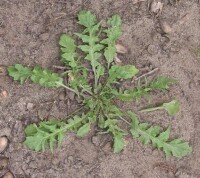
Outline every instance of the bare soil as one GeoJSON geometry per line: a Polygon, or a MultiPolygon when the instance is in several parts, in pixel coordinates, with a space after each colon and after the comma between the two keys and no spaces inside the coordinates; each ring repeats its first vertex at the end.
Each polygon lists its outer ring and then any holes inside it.
{"type": "MultiPolygon", "coordinates": [[[[55,71],[51,65],[60,65],[58,41],[60,34],[77,32],[79,27],[76,23],[76,14],[81,9],[88,9],[92,11],[105,23],[105,19],[116,13],[122,17],[123,23],[123,35],[120,40],[130,50],[127,54],[120,57],[123,63],[135,64],[140,69],[150,70],[152,66],[159,69],[158,75],[173,77],[179,82],[166,93],[155,93],[152,98],[152,103],[157,103],[175,98],[181,102],[181,111],[174,117],[168,117],[166,113],[161,111],[148,114],[141,114],[139,118],[152,124],[158,124],[164,127],[171,126],[173,138],[179,136],[190,142],[194,152],[188,156],[181,159],[171,157],[166,159],[162,152],[154,149],[150,146],[144,146],[138,141],[127,137],[125,150],[120,154],[113,154],[111,147],[111,141],[109,137],[94,136],[94,132],[87,137],[81,139],[76,137],[73,133],[67,134],[61,148],[52,154],[48,151],[41,153],[31,151],[22,144],[25,138],[23,129],[27,124],[37,122],[41,119],[62,118],[76,110],[77,104],[71,100],[65,101],[59,95],[64,90],[44,88],[27,82],[23,85],[13,81],[9,76],[0,75],[0,92],[7,91],[8,96],[0,95],[0,135],[6,135],[10,141],[9,146],[5,152],[0,155],[8,157],[10,161],[8,168],[17,178],[131,178],[200,178],[200,172],[200,78],[200,58],[196,55],[195,51],[200,48],[200,5],[198,1],[192,0],[180,0],[174,1],[163,0],[164,6],[160,14],[156,15],[149,12],[148,2],[144,0],[140,2],[135,0],[85,0],[74,1],[70,0],[0,0],[0,64],[5,66],[20,63],[32,66],[39,64],[55,71]],[[161,21],[166,21],[172,28],[172,32],[163,36],[160,27],[161,21]]],[[[133,109],[134,103],[126,103],[121,105],[124,110],[133,109]]],[[[148,102],[142,101],[141,107],[147,106],[148,102]]]]}

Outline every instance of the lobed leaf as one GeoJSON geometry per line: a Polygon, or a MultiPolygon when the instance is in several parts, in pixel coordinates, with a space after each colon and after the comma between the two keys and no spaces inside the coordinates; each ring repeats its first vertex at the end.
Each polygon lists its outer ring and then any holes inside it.
{"type": "Polygon", "coordinates": [[[76,53],[76,47],[75,42],[70,36],[63,34],[60,38],[59,43],[61,47],[61,58],[62,56],[61,60],[64,64],[73,68],[78,66],[78,64],[76,60],[75,61],[76,53]]]}
{"type": "Polygon", "coordinates": [[[120,135],[115,135],[114,138],[114,146],[113,144],[114,148],[114,153],[118,153],[122,151],[124,147],[124,139],[122,134],[118,134],[120,135]]]}
{"type": "Polygon", "coordinates": [[[148,124],[146,123],[140,123],[134,113],[133,113],[129,111],[128,114],[131,119],[132,119],[131,128],[130,133],[131,131],[132,136],[139,139],[143,144],[147,144],[152,143],[152,144],[155,148],[162,149],[164,152],[166,156],[168,156],[172,155],[176,157],[181,158],[187,155],[192,152],[192,149],[187,142],[182,141],[184,140],[179,139],[175,139],[171,141],[169,139],[170,132],[170,128],[163,132],[160,131],[160,127],[158,126],[148,126],[148,124]]]}
{"type": "Polygon", "coordinates": [[[171,85],[177,82],[176,81],[176,80],[171,78],[165,77],[158,77],[158,78],[152,81],[149,87],[153,90],[167,90],[170,86],[171,85]]]}
{"type": "Polygon", "coordinates": [[[62,84],[63,82],[63,78],[58,75],[57,73],[53,73],[49,70],[45,69],[43,69],[39,66],[37,66],[33,69],[30,79],[31,77],[32,82],[38,84],[42,85],[40,86],[51,87],[59,87],[61,82],[62,84]]]}
{"type": "Polygon", "coordinates": [[[37,66],[32,70],[32,69],[28,67],[24,67],[20,64],[15,64],[14,66],[10,66],[8,69],[9,75],[13,77],[15,81],[16,80],[19,80],[22,84],[29,76],[32,81],[32,82],[42,85],[40,86],[53,87],[58,87],[60,86],[59,83],[62,83],[63,79],[56,73],[52,73],[51,71],[46,69],[42,69],[41,67],[37,66]]]}
{"type": "Polygon", "coordinates": [[[58,147],[60,147],[61,144],[64,137],[65,132],[68,131],[72,130],[79,127],[84,118],[82,118],[74,116],[74,117],[71,122],[70,122],[67,124],[61,121],[56,120],[40,122],[38,126],[34,124],[32,124],[26,127],[25,132],[26,130],[26,139],[24,142],[24,144],[28,146],[31,149],[37,151],[44,151],[47,147],[49,145],[51,151],[53,152],[56,141],[58,143],[58,147]]]}
{"type": "Polygon", "coordinates": [[[88,28],[90,28],[96,24],[97,23],[96,16],[91,13],[90,11],[86,11],[84,10],[85,11],[80,11],[78,15],[78,21],[79,19],[78,23],[88,28]]]}
{"type": "Polygon", "coordinates": [[[101,43],[107,45],[106,49],[105,47],[104,55],[106,59],[108,64],[108,68],[113,61],[117,54],[117,51],[115,45],[116,42],[121,35],[122,34],[121,29],[121,20],[120,16],[116,15],[115,15],[110,18],[109,19],[107,23],[108,23],[109,27],[105,30],[104,29],[105,34],[106,32],[107,38],[101,41],[101,43]]]}
{"type": "Polygon", "coordinates": [[[107,128],[107,131],[111,133],[112,133],[114,141],[114,146],[113,144],[114,149],[114,153],[118,153],[123,150],[124,146],[124,137],[125,133],[124,132],[118,125],[119,121],[115,119],[107,119],[105,122],[104,128],[107,128]]]}
{"type": "Polygon", "coordinates": [[[81,137],[85,136],[90,130],[90,125],[91,124],[87,123],[80,128],[79,129],[77,133],[78,136],[81,137]]]}
{"type": "Polygon", "coordinates": [[[20,64],[16,64],[12,66],[9,66],[8,68],[8,72],[10,76],[14,78],[14,80],[16,80],[20,81],[21,84],[23,84],[25,80],[31,76],[32,74],[32,72],[30,68],[28,67],[24,67],[20,64]]]}
{"type": "Polygon", "coordinates": [[[109,79],[107,79],[111,82],[115,81],[117,79],[128,79],[133,77],[138,73],[138,69],[134,68],[136,67],[132,65],[127,65],[123,66],[113,65],[109,71],[109,79]]]}

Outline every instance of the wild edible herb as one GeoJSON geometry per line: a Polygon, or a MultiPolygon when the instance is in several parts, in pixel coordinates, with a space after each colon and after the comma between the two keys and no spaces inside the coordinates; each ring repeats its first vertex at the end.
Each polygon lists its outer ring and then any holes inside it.
{"type": "MultiPolygon", "coordinates": [[[[137,138],[144,144],[151,144],[156,148],[163,150],[166,156],[172,155],[181,158],[189,153],[193,150],[187,143],[180,139],[169,139],[170,131],[170,127],[162,132],[159,126],[150,126],[146,123],[140,123],[136,115],[133,111],[123,111],[114,103],[114,99],[119,99],[123,101],[128,101],[133,100],[140,101],[141,97],[150,95],[152,91],[157,90],[166,91],[176,80],[165,77],[158,77],[154,80],[144,85],[139,81],[136,87],[127,90],[123,90],[118,86],[123,78],[123,80],[131,79],[136,76],[139,70],[133,65],[125,65],[121,66],[113,63],[114,59],[117,55],[116,42],[122,33],[121,28],[121,18],[117,15],[112,16],[108,21],[108,28],[103,28],[94,15],[89,11],[81,11],[78,15],[78,22],[83,28],[83,32],[74,34],[82,41],[82,44],[77,46],[74,40],[69,36],[65,34],[61,35],[59,43],[61,50],[61,62],[69,68],[65,73],[61,75],[54,73],[49,70],[37,66],[33,68],[29,67],[25,67],[20,64],[16,64],[8,68],[9,75],[22,83],[29,78],[33,82],[41,85],[45,87],[63,87],[75,93],[81,101],[84,107],[84,112],[79,115],[74,115],[68,118],[67,122],[61,120],[43,121],[37,124],[28,125],[25,130],[26,136],[25,144],[31,149],[37,151],[45,150],[49,146],[52,153],[57,142],[59,148],[66,132],[76,132],[78,137],[83,137],[91,130],[91,126],[95,125],[105,133],[110,133],[113,137],[113,145],[115,154],[122,151],[124,147],[124,137],[130,132],[133,138],[137,138]],[[64,75],[68,75],[69,79],[69,83],[67,87],[63,81],[64,75]],[[124,130],[121,126],[122,121],[129,125],[129,130],[124,130]],[[92,75],[94,80],[89,80],[87,76],[92,75]],[[86,63],[90,64],[91,68],[86,67],[86,63]]],[[[179,110],[179,103],[175,100],[154,108],[145,109],[140,112],[144,112],[165,109],[169,115],[174,116],[179,110]]]]}

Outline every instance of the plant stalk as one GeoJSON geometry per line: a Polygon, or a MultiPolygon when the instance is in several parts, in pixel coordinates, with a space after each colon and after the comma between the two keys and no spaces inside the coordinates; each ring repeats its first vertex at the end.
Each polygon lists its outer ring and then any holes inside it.
{"type": "Polygon", "coordinates": [[[161,106],[158,107],[149,108],[145,109],[139,111],[142,112],[152,112],[150,111],[160,110],[164,108],[161,106]]]}

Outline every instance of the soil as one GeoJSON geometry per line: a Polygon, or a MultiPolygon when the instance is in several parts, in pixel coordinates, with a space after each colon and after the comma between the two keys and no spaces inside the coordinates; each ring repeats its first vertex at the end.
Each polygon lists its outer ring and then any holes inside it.
{"type": "MultiPolygon", "coordinates": [[[[62,145],[61,149],[56,149],[53,155],[48,149],[45,153],[32,152],[21,143],[25,140],[24,128],[27,124],[37,122],[41,119],[62,118],[74,111],[79,106],[73,101],[66,102],[60,94],[65,91],[61,89],[44,88],[27,82],[23,85],[13,81],[9,76],[0,75],[0,89],[1,93],[0,102],[0,135],[5,135],[9,138],[10,144],[6,151],[0,155],[10,158],[8,169],[18,178],[145,178],[200,178],[200,172],[200,90],[200,58],[195,53],[200,47],[200,6],[199,1],[191,0],[163,0],[164,5],[159,14],[150,13],[148,6],[148,2],[144,0],[91,0],[79,0],[75,1],[69,0],[0,0],[0,64],[4,66],[20,63],[32,66],[37,64],[55,70],[51,65],[60,65],[58,41],[60,34],[77,32],[79,28],[76,22],[76,14],[81,9],[88,9],[96,13],[98,18],[104,23],[106,18],[117,13],[123,18],[123,34],[120,40],[128,48],[129,52],[119,57],[124,64],[134,64],[140,69],[144,68],[148,70],[153,66],[159,69],[158,75],[173,77],[179,81],[166,93],[154,93],[152,100],[153,104],[175,98],[181,102],[181,111],[174,117],[170,117],[163,111],[146,114],[140,114],[140,120],[154,124],[158,124],[164,127],[171,126],[172,137],[181,137],[188,141],[193,148],[193,153],[181,159],[170,157],[166,159],[162,152],[154,149],[150,146],[144,146],[137,140],[127,137],[125,150],[120,154],[112,153],[110,138],[91,135],[81,139],[76,137],[73,133],[67,134],[62,145]],[[159,26],[164,20],[173,28],[170,33],[164,35],[159,26]],[[104,144],[100,144],[103,139],[104,144]]],[[[121,105],[124,110],[133,109],[134,103],[125,103],[121,105]]],[[[144,100],[138,107],[143,107],[149,104],[144,100]]]]}

